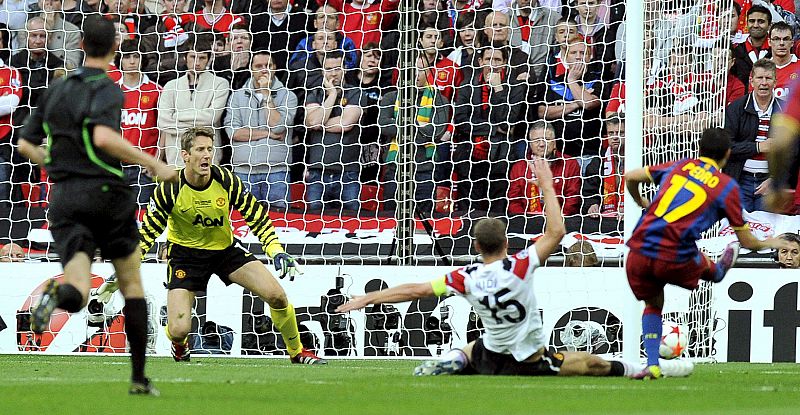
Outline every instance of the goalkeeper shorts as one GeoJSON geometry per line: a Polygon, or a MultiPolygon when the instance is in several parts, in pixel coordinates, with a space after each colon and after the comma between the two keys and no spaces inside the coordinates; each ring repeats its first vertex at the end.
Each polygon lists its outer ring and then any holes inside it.
{"type": "Polygon", "coordinates": [[[258,260],[253,254],[243,248],[239,241],[222,250],[209,250],[184,247],[178,244],[170,243],[167,249],[168,271],[167,289],[173,289],[180,288],[195,292],[206,290],[211,275],[216,274],[226,286],[232,283],[229,278],[230,274],[234,272],[246,264],[258,260]]]}

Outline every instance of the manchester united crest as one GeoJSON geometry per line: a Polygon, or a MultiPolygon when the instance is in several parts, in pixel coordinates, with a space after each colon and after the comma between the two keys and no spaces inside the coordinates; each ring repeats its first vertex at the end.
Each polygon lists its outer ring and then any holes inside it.
{"type": "Polygon", "coordinates": [[[218,197],[215,202],[217,206],[218,207],[222,208],[225,204],[225,199],[222,197],[218,197]]]}
{"type": "Polygon", "coordinates": [[[148,104],[150,101],[150,97],[145,95],[144,94],[141,98],[141,104],[148,104]]]}
{"type": "Polygon", "coordinates": [[[186,272],[183,270],[179,269],[175,271],[175,274],[176,278],[180,279],[184,279],[186,276],[186,272]]]}
{"type": "Polygon", "coordinates": [[[371,13],[366,16],[367,23],[371,24],[372,25],[377,24],[379,18],[379,14],[377,13],[371,13]]]}

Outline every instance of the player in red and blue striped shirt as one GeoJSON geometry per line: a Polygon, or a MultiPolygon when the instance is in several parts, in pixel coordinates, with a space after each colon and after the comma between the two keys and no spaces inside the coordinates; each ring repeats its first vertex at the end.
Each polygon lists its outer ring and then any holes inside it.
{"type": "Polygon", "coordinates": [[[742,215],[739,187],[735,180],[721,172],[730,155],[731,140],[729,134],[722,128],[710,128],[705,130],[700,141],[700,156],[630,171],[625,176],[626,186],[636,204],[646,209],[627,244],[631,248],[626,263],[626,270],[630,286],[637,299],[645,301],[646,305],[642,318],[643,337],[649,365],[635,378],[660,378],[659,355],[662,324],[661,312],[664,300],[664,285],[671,284],[691,290],[697,288],[700,279],[719,283],[736,260],[740,246],[753,250],[782,247],[785,242],[771,237],[761,242],[750,231],[742,215]],[[739,240],[728,245],[719,261],[715,263],[698,250],[696,243],[700,236],[723,217],[728,219],[739,240]],[[652,203],[642,197],[638,185],[648,182],[659,184],[659,189],[652,203]]]}

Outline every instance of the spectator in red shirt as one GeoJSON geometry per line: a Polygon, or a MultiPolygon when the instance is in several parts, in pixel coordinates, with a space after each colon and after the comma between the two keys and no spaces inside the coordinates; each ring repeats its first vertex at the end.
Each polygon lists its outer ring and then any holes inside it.
{"type": "Polygon", "coordinates": [[[747,90],[745,83],[741,79],[734,71],[734,66],[736,61],[732,50],[727,48],[727,71],[726,94],[726,107],[734,101],[744,96],[747,90]]]}
{"type": "Polygon", "coordinates": [[[194,22],[196,27],[227,35],[232,28],[236,25],[245,23],[244,18],[231,12],[227,9],[225,0],[204,0],[204,7],[193,13],[189,13],[183,14],[173,19],[166,19],[164,22],[168,31],[172,30],[178,26],[182,27],[190,22],[194,22]]]}
{"type": "Polygon", "coordinates": [[[20,73],[16,69],[11,67],[0,61],[0,204],[5,204],[10,202],[10,185],[12,168],[11,164],[12,146],[11,141],[12,131],[11,116],[19,104],[21,100],[23,92],[20,73]]]}
{"type": "Polygon", "coordinates": [[[461,84],[463,80],[463,76],[460,69],[460,53],[454,53],[445,57],[440,53],[443,43],[440,31],[434,27],[425,27],[420,30],[419,39],[419,48],[422,52],[421,57],[426,67],[431,68],[428,72],[429,84],[435,86],[449,101],[453,100],[455,88],[461,84]]]}
{"type": "MultiPolygon", "coordinates": [[[[124,40],[120,46],[120,50],[116,60],[116,65],[121,69],[122,78],[117,82],[124,94],[124,100],[121,116],[122,136],[133,145],[154,157],[158,157],[158,140],[159,132],[157,126],[158,113],[157,108],[158,102],[161,92],[161,87],[152,81],[142,72],[142,68],[146,66],[147,57],[142,55],[139,50],[137,40],[124,40]]],[[[123,164],[123,168],[128,184],[134,187],[139,205],[144,206],[148,203],[156,184],[141,166],[123,164]]]]}
{"type": "Polygon", "coordinates": [[[797,79],[800,74],[800,64],[797,57],[792,53],[791,49],[793,45],[794,31],[792,27],[784,22],[776,22],[770,27],[769,34],[769,41],[772,55],[771,60],[776,64],[776,76],[775,97],[781,99],[786,99],[789,95],[789,86],[797,79]]]}
{"type": "Polygon", "coordinates": [[[561,153],[556,150],[555,140],[556,136],[554,128],[544,121],[540,120],[533,123],[529,130],[529,148],[526,159],[517,161],[511,169],[510,178],[511,183],[508,191],[509,205],[508,211],[510,215],[535,215],[543,213],[544,205],[541,193],[534,174],[533,160],[537,158],[543,158],[548,161],[553,177],[554,190],[561,206],[563,215],[566,216],[578,214],[581,202],[581,189],[580,166],[577,160],[561,153]]]}
{"type": "MultiPolygon", "coordinates": [[[[745,17],[753,6],[754,2],[753,0],[735,0],[736,3],[741,11],[741,16],[738,22],[738,30],[742,33],[747,34],[749,29],[747,20],[745,17]]],[[[797,11],[793,0],[764,0],[765,2],[770,3],[774,6],[778,6],[784,10],[793,13],[797,11]]]]}
{"type": "Polygon", "coordinates": [[[393,19],[394,12],[399,8],[400,0],[353,0],[349,2],[342,0],[316,0],[320,6],[328,4],[344,14],[341,24],[341,29],[345,35],[353,40],[357,49],[368,43],[381,43],[381,28],[387,28],[393,19]]]}

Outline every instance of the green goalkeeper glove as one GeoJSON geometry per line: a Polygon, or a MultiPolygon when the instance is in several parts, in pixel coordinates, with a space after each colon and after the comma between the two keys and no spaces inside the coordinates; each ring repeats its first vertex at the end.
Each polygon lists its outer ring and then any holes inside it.
{"type": "Polygon", "coordinates": [[[115,293],[118,289],[118,283],[116,279],[116,274],[111,275],[101,286],[97,288],[96,293],[99,301],[104,304],[109,302],[115,293]]]}
{"type": "Polygon", "coordinates": [[[289,254],[285,253],[278,253],[273,257],[275,270],[279,273],[279,277],[282,279],[289,275],[291,281],[293,281],[296,275],[303,274],[299,266],[295,260],[289,254]]]}

